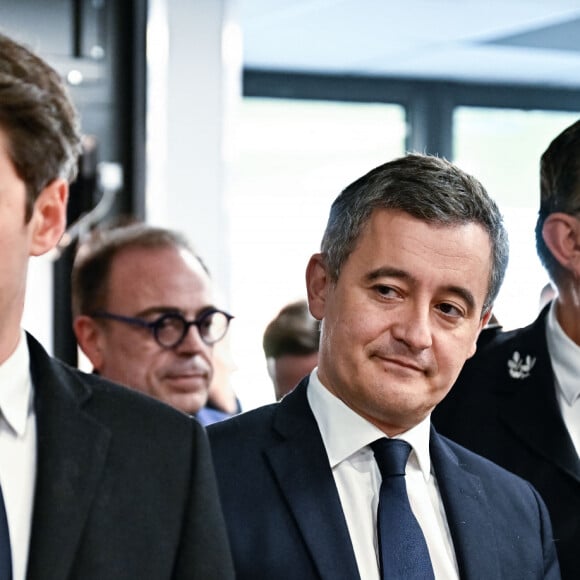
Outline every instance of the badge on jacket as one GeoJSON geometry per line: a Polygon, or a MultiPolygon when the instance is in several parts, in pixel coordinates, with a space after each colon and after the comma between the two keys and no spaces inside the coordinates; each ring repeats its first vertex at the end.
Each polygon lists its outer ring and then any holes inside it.
{"type": "Polygon", "coordinates": [[[509,361],[508,359],[508,370],[511,378],[518,379],[524,379],[530,376],[530,372],[536,363],[536,358],[529,355],[522,357],[518,351],[515,351],[509,361]]]}

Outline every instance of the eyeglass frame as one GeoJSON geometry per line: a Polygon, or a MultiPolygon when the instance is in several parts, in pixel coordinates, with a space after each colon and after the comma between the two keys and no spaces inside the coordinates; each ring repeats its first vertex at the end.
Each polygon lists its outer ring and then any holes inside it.
{"type": "Polygon", "coordinates": [[[156,343],[161,347],[169,350],[177,347],[183,342],[192,326],[195,326],[202,341],[208,346],[212,346],[224,338],[229,328],[229,325],[234,316],[222,310],[215,308],[210,308],[193,320],[189,321],[179,312],[170,312],[164,313],[154,320],[149,322],[141,318],[116,314],[103,310],[98,310],[89,315],[93,318],[98,318],[114,320],[140,327],[148,329],[151,333],[156,343]],[[209,317],[217,313],[224,315],[227,321],[223,335],[219,338],[213,341],[208,342],[201,332],[201,324],[209,317]],[[182,320],[183,326],[183,331],[181,337],[171,345],[163,344],[158,337],[159,330],[163,322],[169,318],[182,320]]]}

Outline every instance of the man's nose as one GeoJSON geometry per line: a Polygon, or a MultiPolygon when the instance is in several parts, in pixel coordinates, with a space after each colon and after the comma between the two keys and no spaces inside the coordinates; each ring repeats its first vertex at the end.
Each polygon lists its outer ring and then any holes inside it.
{"type": "Polygon", "coordinates": [[[410,304],[401,310],[397,319],[392,326],[392,331],[393,337],[405,343],[411,349],[415,351],[421,351],[430,348],[432,344],[432,331],[431,322],[432,313],[430,305],[410,304]]]}

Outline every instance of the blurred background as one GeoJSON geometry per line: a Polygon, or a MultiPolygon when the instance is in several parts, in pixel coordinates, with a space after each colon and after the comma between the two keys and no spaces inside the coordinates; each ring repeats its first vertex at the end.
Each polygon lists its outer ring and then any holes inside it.
{"type": "Polygon", "coordinates": [[[68,278],[75,237],[97,223],[128,216],[184,231],[209,266],[226,307],[235,315],[229,342],[237,369],[232,381],[245,410],[275,399],[261,346],[264,327],[286,303],[305,296],[304,273],[308,257],[318,249],[331,201],[348,183],[375,166],[411,150],[448,157],[481,180],[504,212],[511,240],[511,262],[494,312],[505,328],[528,324],[538,312],[540,291],[548,280],[536,256],[533,232],[539,201],[539,158],[551,139],[580,116],[580,7],[577,0],[408,0],[404,3],[381,0],[0,0],[0,29],[38,50],[66,79],[80,112],[87,142],[69,213],[70,231],[59,254],[36,259],[31,269],[24,324],[56,355],[76,365],[76,348],[68,320],[68,278]]]}

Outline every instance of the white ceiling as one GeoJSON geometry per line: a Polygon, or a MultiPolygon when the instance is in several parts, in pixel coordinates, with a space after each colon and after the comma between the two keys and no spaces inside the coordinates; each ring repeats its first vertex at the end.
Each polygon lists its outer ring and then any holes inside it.
{"type": "Polygon", "coordinates": [[[342,74],[357,74],[479,82],[494,82],[572,87],[580,87],[580,0],[261,0],[237,0],[237,9],[241,19],[244,47],[244,67],[257,69],[342,74]]]}

